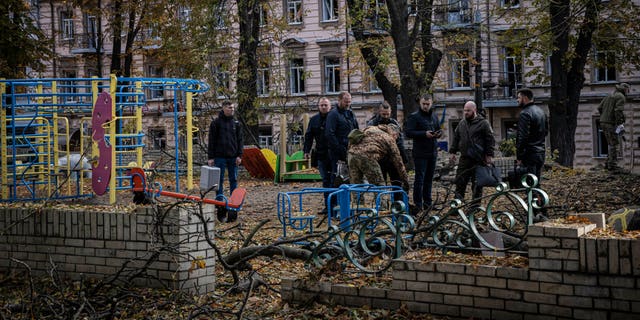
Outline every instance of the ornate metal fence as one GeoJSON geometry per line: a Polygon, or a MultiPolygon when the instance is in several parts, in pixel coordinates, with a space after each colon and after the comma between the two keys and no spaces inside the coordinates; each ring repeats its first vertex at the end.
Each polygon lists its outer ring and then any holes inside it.
{"type": "Polygon", "coordinates": [[[497,186],[495,193],[469,203],[464,203],[458,199],[451,200],[448,207],[436,213],[430,212],[416,218],[406,214],[404,204],[400,202],[393,204],[390,215],[379,215],[374,211],[366,218],[361,218],[347,227],[330,226],[327,237],[320,241],[310,243],[313,252],[311,261],[317,266],[322,266],[334,261],[345,258],[362,272],[369,273],[381,273],[388,269],[393,259],[399,258],[408,248],[423,247],[433,247],[445,250],[460,250],[514,252],[519,252],[525,241],[529,226],[534,223],[535,213],[549,204],[549,197],[545,191],[537,187],[538,179],[532,175],[526,175],[521,178],[522,187],[511,189],[504,182],[497,186]]]}

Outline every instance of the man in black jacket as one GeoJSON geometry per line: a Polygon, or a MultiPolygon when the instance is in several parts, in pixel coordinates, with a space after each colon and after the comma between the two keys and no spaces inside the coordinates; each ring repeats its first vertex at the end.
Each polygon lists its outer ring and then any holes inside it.
{"type": "Polygon", "coordinates": [[[450,150],[452,163],[457,159],[455,155],[458,151],[461,154],[456,172],[455,185],[456,183],[455,198],[463,200],[467,184],[472,181],[473,200],[482,197],[482,188],[475,186],[475,167],[481,165],[487,165],[493,163],[493,158],[495,146],[495,140],[491,126],[487,120],[477,113],[477,107],[474,101],[468,101],[463,107],[464,118],[458,125],[454,133],[453,141],[450,150]]]}
{"type": "Polygon", "coordinates": [[[405,129],[405,133],[407,137],[413,139],[413,148],[412,152],[415,168],[415,174],[413,190],[413,201],[418,210],[431,207],[432,203],[432,182],[435,171],[437,158],[437,139],[443,135],[440,129],[440,124],[432,109],[432,96],[427,94],[422,96],[420,100],[420,109],[412,114],[408,117],[405,129]]]}
{"type": "Polygon", "coordinates": [[[237,168],[240,164],[243,151],[243,140],[242,129],[238,121],[234,119],[235,107],[230,101],[224,101],[222,105],[222,110],[217,118],[211,122],[208,135],[208,165],[220,168],[220,177],[217,195],[223,195],[223,183],[225,170],[227,170],[229,176],[230,194],[237,186],[237,168]]]}
{"type": "MultiPolygon", "coordinates": [[[[312,159],[312,165],[318,168],[322,181],[322,187],[327,188],[332,187],[331,182],[331,176],[332,172],[328,149],[327,139],[325,135],[326,119],[331,107],[330,106],[330,100],[325,97],[320,97],[318,105],[318,114],[311,117],[304,138],[304,146],[303,150],[305,159],[309,159],[312,151],[313,143],[315,140],[315,146],[314,151],[316,163],[312,159]]],[[[322,213],[326,213],[326,207],[322,213]]],[[[325,193],[325,201],[327,196],[325,193]]]]}
{"type": "Polygon", "coordinates": [[[547,117],[543,110],[538,106],[534,104],[533,97],[533,92],[527,88],[523,88],[518,91],[517,96],[518,106],[523,108],[520,113],[518,122],[516,144],[516,154],[517,164],[525,169],[528,173],[535,174],[539,182],[541,179],[541,171],[545,158],[545,139],[548,132],[548,126],[547,117]]]}
{"type": "MultiPolygon", "coordinates": [[[[342,161],[347,162],[348,135],[354,129],[360,129],[354,114],[350,108],[351,104],[351,95],[347,92],[341,92],[338,96],[338,106],[329,112],[327,119],[325,133],[328,143],[329,157],[333,174],[337,172],[337,162],[342,161]]],[[[335,176],[332,174],[332,186],[334,182],[335,176]]]]}

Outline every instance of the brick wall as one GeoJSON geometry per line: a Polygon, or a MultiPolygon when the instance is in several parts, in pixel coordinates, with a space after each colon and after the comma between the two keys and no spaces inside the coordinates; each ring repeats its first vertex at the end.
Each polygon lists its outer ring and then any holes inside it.
{"type": "MultiPolygon", "coordinates": [[[[26,262],[35,274],[46,274],[52,267],[50,262],[54,263],[58,271],[64,276],[77,279],[82,275],[91,278],[103,278],[112,276],[126,264],[126,268],[120,280],[126,281],[127,277],[141,268],[155,252],[160,252],[158,259],[149,266],[143,277],[137,277],[132,281],[135,285],[156,287],[164,285],[196,293],[203,293],[214,289],[215,281],[214,262],[215,253],[205,241],[203,225],[197,218],[184,209],[177,209],[167,212],[159,230],[154,223],[157,219],[152,208],[142,208],[133,213],[107,213],[91,211],[0,209],[0,269],[23,268],[11,258],[26,262]],[[206,267],[202,269],[192,269],[192,261],[199,256],[205,260],[206,267]],[[173,243],[172,250],[158,250],[166,247],[162,243],[173,243]]],[[[209,218],[213,221],[213,206],[207,206],[209,218]]],[[[206,227],[213,231],[213,222],[206,227]]]]}
{"type": "Polygon", "coordinates": [[[531,226],[528,237],[529,251],[529,268],[519,268],[401,260],[395,261],[393,265],[393,279],[391,288],[354,287],[349,285],[324,283],[309,284],[297,279],[283,279],[281,285],[282,300],[301,304],[310,301],[351,306],[369,306],[375,308],[397,309],[404,303],[411,311],[446,316],[469,318],[493,319],[640,319],[640,240],[608,239],[590,239],[582,236],[594,229],[596,225],[575,225],[555,226],[549,223],[531,226]]]}

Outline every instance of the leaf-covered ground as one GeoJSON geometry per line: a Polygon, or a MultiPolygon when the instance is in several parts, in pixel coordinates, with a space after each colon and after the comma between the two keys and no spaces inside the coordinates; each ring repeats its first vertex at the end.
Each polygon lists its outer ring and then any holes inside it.
{"type": "MultiPolygon", "coordinates": [[[[44,317],[54,319],[64,314],[64,318],[84,319],[105,317],[110,318],[110,310],[116,310],[114,319],[187,319],[191,317],[198,319],[231,319],[240,317],[249,319],[439,319],[431,316],[412,314],[404,309],[389,311],[314,304],[292,306],[282,302],[279,295],[279,282],[282,277],[306,277],[350,284],[355,286],[370,285],[385,287],[390,285],[390,275],[370,276],[333,270],[311,270],[302,262],[275,257],[257,259],[251,262],[253,275],[266,283],[252,291],[250,297],[244,292],[232,293],[230,285],[233,281],[218,263],[216,267],[217,290],[201,297],[190,296],[176,292],[138,288],[115,288],[99,297],[87,298],[84,289],[92,283],[67,282],[47,277],[29,280],[23,268],[0,276],[0,318],[27,319],[44,317]]],[[[601,170],[569,170],[556,168],[546,172],[542,187],[550,196],[549,215],[561,223],[563,219],[568,223],[580,222],[566,218],[569,213],[586,212],[604,212],[608,214],[622,207],[640,206],[640,180],[637,175],[610,175],[601,170]]],[[[253,244],[268,244],[282,237],[282,229],[276,215],[276,199],[278,192],[299,190],[306,187],[319,186],[318,182],[291,182],[274,185],[271,181],[257,180],[243,175],[240,184],[248,190],[246,200],[237,222],[216,224],[216,241],[224,253],[232,251],[240,247],[250,231],[262,220],[270,219],[253,238],[253,244]]],[[[526,258],[515,256],[500,258],[454,253],[443,254],[440,250],[422,249],[406,253],[405,258],[427,261],[440,260],[472,264],[508,265],[522,268],[528,264],[526,258]]],[[[104,211],[130,211],[135,207],[125,194],[117,206],[106,205],[104,197],[85,201],[48,203],[44,206],[63,208],[92,206],[104,211]]],[[[156,180],[166,186],[171,186],[171,177],[161,177],[156,180]]],[[[597,230],[594,234],[612,236],[610,231],[597,230]]],[[[36,207],[44,204],[17,204],[26,207],[36,207]]],[[[618,236],[637,237],[633,232],[618,236]]],[[[245,278],[250,275],[249,270],[241,273],[245,278]]],[[[317,210],[322,208],[319,200],[317,210]]]]}

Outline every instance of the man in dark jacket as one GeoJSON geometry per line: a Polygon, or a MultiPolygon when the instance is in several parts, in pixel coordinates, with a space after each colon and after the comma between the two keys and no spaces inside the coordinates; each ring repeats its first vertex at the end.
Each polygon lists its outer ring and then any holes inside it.
{"type": "Polygon", "coordinates": [[[624,131],[624,124],[625,120],[624,109],[624,105],[626,102],[626,95],[628,94],[630,86],[626,83],[617,84],[615,91],[602,100],[598,107],[598,111],[600,114],[600,125],[608,143],[608,148],[607,159],[604,167],[611,172],[615,173],[619,173],[623,172],[622,168],[618,165],[618,155],[620,140],[620,136],[624,131]]]}
{"type": "Polygon", "coordinates": [[[443,135],[440,129],[440,124],[432,109],[432,96],[427,94],[422,96],[420,100],[420,109],[412,114],[408,117],[405,129],[405,133],[407,137],[413,139],[413,148],[412,152],[415,168],[415,176],[413,190],[413,201],[418,210],[431,207],[432,203],[432,182],[435,171],[437,158],[437,139],[443,135]]]}
{"type": "MultiPolygon", "coordinates": [[[[329,99],[325,97],[320,97],[318,105],[318,114],[314,115],[310,120],[304,138],[304,146],[303,150],[305,159],[309,159],[312,152],[313,143],[315,140],[315,147],[313,150],[317,163],[311,163],[318,168],[322,181],[322,187],[327,188],[332,187],[331,182],[331,164],[329,161],[329,157],[327,141],[325,134],[326,121],[330,108],[330,103],[329,99]]],[[[322,213],[326,213],[326,207],[322,213]]],[[[325,193],[325,200],[327,196],[325,193]]]]}
{"type": "MultiPolygon", "coordinates": [[[[329,160],[331,164],[331,169],[333,173],[337,172],[337,162],[342,161],[347,162],[348,135],[354,129],[360,129],[354,114],[350,108],[351,102],[351,95],[347,92],[341,92],[338,96],[338,106],[329,112],[327,119],[325,133],[327,139],[329,151],[329,160]]],[[[332,179],[331,184],[333,185],[335,176],[332,173],[331,177],[332,179]]]]}
{"type": "Polygon", "coordinates": [[[227,170],[229,176],[230,194],[237,186],[237,168],[240,164],[243,151],[243,140],[242,129],[238,121],[234,119],[235,106],[229,101],[224,101],[222,105],[223,109],[215,120],[211,122],[208,135],[208,165],[220,168],[220,180],[217,192],[218,196],[223,194],[223,183],[225,170],[227,170]]]}
{"type": "Polygon", "coordinates": [[[481,165],[487,165],[493,163],[493,158],[495,146],[495,139],[493,135],[493,131],[489,122],[477,113],[477,107],[474,101],[468,101],[463,107],[464,118],[458,125],[454,133],[453,141],[450,150],[452,163],[456,160],[455,153],[460,152],[460,157],[456,173],[455,184],[456,184],[455,197],[463,201],[467,184],[472,181],[473,200],[482,197],[482,188],[475,186],[475,167],[481,165]]]}
{"type": "Polygon", "coordinates": [[[518,166],[525,168],[526,172],[536,175],[540,183],[541,180],[541,171],[545,158],[545,139],[548,132],[548,126],[547,117],[543,110],[538,106],[534,104],[533,97],[533,92],[527,88],[523,88],[518,91],[517,97],[518,105],[523,108],[520,113],[518,122],[516,142],[516,157],[518,166]]]}

